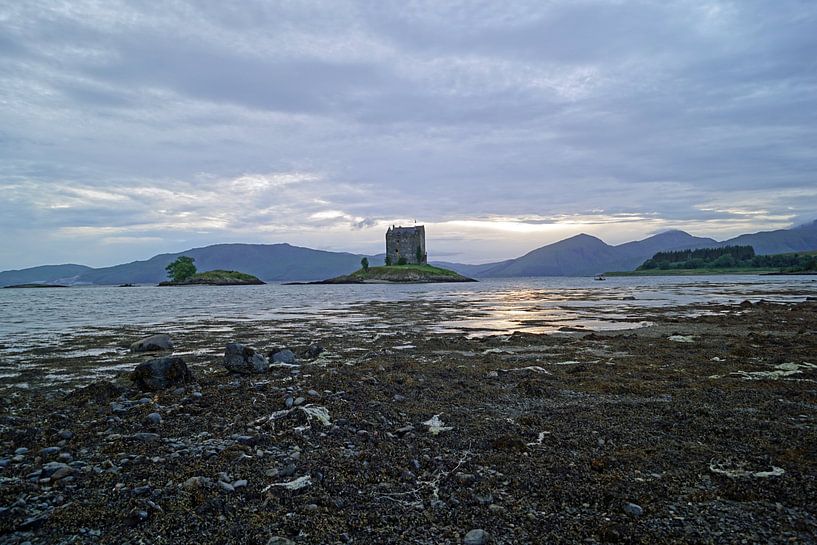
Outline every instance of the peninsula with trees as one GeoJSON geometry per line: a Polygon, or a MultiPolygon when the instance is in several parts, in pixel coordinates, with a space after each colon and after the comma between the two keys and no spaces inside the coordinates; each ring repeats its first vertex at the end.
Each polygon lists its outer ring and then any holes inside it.
{"type": "Polygon", "coordinates": [[[623,272],[607,272],[607,276],[695,275],[708,274],[817,274],[817,251],[764,255],[757,255],[752,246],[727,246],[716,248],[705,248],[658,252],[633,271],[623,272]]]}

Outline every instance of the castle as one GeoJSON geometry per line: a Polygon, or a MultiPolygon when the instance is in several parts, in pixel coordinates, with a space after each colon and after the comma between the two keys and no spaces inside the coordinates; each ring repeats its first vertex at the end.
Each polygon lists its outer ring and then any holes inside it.
{"type": "Polygon", "coordinates": [[[404,227],[397,227],[393,226],[386,233],[386,265],[411,264],[423,264],[427,262],[424,226],[404,227]]]}

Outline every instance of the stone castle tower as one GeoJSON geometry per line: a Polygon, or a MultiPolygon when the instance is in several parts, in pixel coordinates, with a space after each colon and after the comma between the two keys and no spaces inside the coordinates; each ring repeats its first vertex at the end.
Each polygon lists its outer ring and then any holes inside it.
{"type": "Polygon", "coordinates": [[[423,264],[427,262],[424,226],[404,227],[397,227],[393,226],[386,232],[386,251],[387,263],[393,265],[398,265],[402,257],[407,264],[423,264]]]}

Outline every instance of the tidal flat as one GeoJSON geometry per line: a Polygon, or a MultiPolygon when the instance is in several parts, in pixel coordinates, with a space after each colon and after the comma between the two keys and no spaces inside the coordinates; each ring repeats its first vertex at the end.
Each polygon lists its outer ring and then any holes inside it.
{"type": "Polygon", "coordinates": [[[365,311],[274,321],[197,320],[181,324],[89,328],[46,344],[9,352],[15,359],[0,376],[0,542],[137,544],[214,543],[278,544],[389,543],[810,543],[817,538],[817,301],[631,308],[618,329],[587,331],[592,326],[551,327],[548,333],[494,332],[477,317],[458,328],[445,327],[466,311],[465,302],[410,301],[365,303],[365,311]],[[158,392],[139,392],[128,377],[132,368],[153,356],[128,352],[131,342],[154,332],[168,333],[195,378],[190,383],[158,392]],[[265,352],[288,346],[298,357],[297,365],[273,363],[266,374],[229,374],[221,364],[225,345],[234,340],[265,352]],[[307,356],[307,347],[318,341],[325,351],[307,356]]]}

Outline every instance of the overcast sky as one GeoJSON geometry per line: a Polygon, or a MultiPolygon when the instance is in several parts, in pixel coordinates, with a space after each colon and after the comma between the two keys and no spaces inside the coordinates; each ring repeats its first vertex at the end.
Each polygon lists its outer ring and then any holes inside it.
{"type": "Polygon", "coordinates": [[[514,257],[543,244],[585,231],[615,244],[674,227],[721,240],[743,232],[785,227],[816,216],[817,206],[817,1],[722,1],[450,1],[200,2],[47,2],[0,0],[0,269],[64,262],[107,265],[218,242],[285,242],[317,248],[371,253],[382,252],[385,228],[394,223],[425,223],[430,258],[476,263],[514,257]]]}

